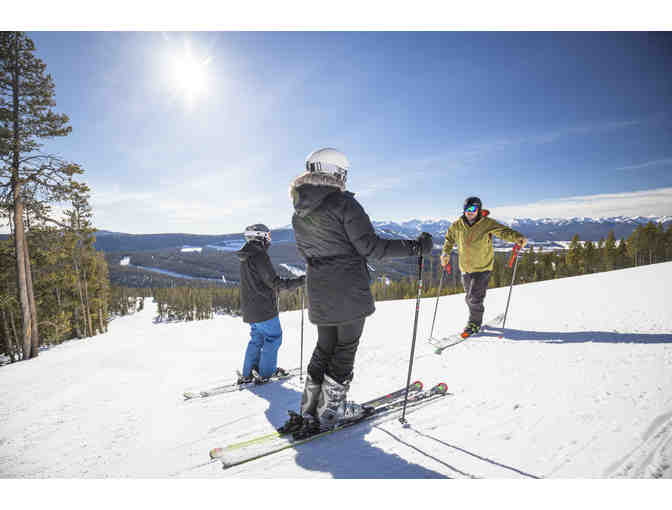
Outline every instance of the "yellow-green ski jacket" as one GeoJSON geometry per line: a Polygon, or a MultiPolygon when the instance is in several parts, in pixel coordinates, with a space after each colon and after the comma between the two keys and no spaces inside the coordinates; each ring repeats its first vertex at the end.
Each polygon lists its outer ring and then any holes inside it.
{"type": "Polygon", "coordinates": [[[470,226],[464,216],[452,223],[446,234],[441,256],[448,256],[456,243],[458,248],[460,270],[465,273],[492,271],[494,263],[494,252],[492,239],[493,235],[510,242],[517,242],[525,236],[487,216],[490,211],[482,210],[480,219],[470,226]]]}

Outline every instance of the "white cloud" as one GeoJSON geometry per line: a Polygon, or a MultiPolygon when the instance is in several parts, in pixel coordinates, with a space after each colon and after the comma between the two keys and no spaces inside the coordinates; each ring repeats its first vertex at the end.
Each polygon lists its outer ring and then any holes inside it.
{"type": "Polygon", "coordinates": [[[569,197],[559,199],[545,200],[528,204],[491,207],[492,215],[500,219],[507,220],[515,217],[542,218],[602,217],[625,216],[672,216],[672,187],[642,191],[569,197]]]}
{"type": "Polygon", "coordinates": [[[288,224],[292,213],[286,185],[274,185],[270,162],[259,156],[235,161],[227,161],[205,158],[192,161],[180,168],[178,173],[158,174],[141,183],[142,189],[126,191],[120,184],[113,185],[111,189],[99,192],[93,191],[91,201],[95,214],[95,225],[100,229],[132,233],[180,232],[199,234],[218,234],[240,231],[247,223],[262,222],[271,225],[288,224]]]}
{"type": "Polygon", "coordinates": [[[672,165],[672,158],[665,158],[663,159],[655,160],[642,163],[634,165],[626,166],[615,169],[617,170],[635,170],[649,167],[656,166],[672,165]]]}
{"type": "MultiPolygon", "coordinates": [[[[202,201],[192,195],[184,196],[172,194],[162,198],[159,194],[138,192],[122,193],[115,191],[96,193],[92,198],[95,224],[98,228],[133,233],[182,232],[188,233],[217,234],[239,231],[245,225],[257,220],[265,222],[274,228],[290,223],[291,208],[284,189],[279,191],[286,211],[279,215],[277,208],[278,197],[273,195],[257,195],[252,198],[229,199],[232,195],[222,194],[220,201],[202,201]]],[[[502,221],[509,221],[514,218],[551,218],[637,216],[672,216],[672,187],[642,191],[568,197],[525,204],[496,206],[490,208],[492,215],[502,221]]],[[[0,226],[0,233],[9,233],[8,226],[0,226]]],[[[379,221],[384,218],[372,218],[379,221]]],[[[400,218],[391,218],[396,222],[400,218]]]]}

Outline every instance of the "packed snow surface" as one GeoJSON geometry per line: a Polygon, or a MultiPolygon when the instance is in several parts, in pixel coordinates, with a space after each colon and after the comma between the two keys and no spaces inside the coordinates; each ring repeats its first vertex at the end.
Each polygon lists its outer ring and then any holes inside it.
{"type": "MultiPolygon", "coordinates": [[[[156,305],[146,301],[144,311],[112,321],[109,333],[91,339],[71,341],[41,353],[36,359],[0,367],[0,476],[6,478],[181,477],[288,478],[671,478],[672,472],[672,330],[671,298],[672,262],[578,277],[514,286],[506,329],[489,330],[482,337],[470,339],[436,356],[428,342],[436,299],[422,299],[413,375],[427,386],[446,381],[450,395],[406,415],[410,426],[403,428],[396,415],[224,471],[219,462],[209,462],[208,449],[270,432],[285,421],[287,409],[297,409],[302,387],[298,379],[205,399],[183,401],[182,392],[206,388],[231,380],[241,366],[249,328],[239,317],[219,316],[213,320],[187,323],[155,323],[156,305]]],[[[414,299],[377,303],[377,312],[367,320],[360,344],[350,396],[362,401],[402,386],[407,378],[415,305],[414,299]]],[[[463,294],[440,298],[434,336],[444,336],[460,331],[467,319],[463,294]]],[[[301,311],[280,314],[285,338],[279,357],[281,367],[299,366],[301,311]]],[[[509,288],[489,290],[486,300],[486,319],[504,311],[509,288]]],[[[306,320],[304,334],[304,370],[316,339],[315,328],[306,320]]]]}

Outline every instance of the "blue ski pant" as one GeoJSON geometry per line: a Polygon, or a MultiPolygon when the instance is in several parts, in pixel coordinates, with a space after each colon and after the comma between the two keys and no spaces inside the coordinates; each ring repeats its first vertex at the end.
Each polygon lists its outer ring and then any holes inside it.
{"type": "Polygon", "coordinates": [[[275,371],[277,367],[277,356],[278,350],[282,342],[282,331],[279,317],[277,316],[264,322],[251,323],[250,339],[245,354],[242,375],[247,377],[251,375],[251,371],[254,366],[258,367],[258,370],[261,377],[270,377],[275,371]]]}

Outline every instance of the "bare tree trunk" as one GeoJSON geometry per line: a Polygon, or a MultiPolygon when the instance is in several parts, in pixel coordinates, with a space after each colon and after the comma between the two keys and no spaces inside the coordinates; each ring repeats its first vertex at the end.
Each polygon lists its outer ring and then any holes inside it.
{"type": "Polygon", "coordinates": [[[39,332],[37,320],[37,310],[34,296],[33,287],[32,272],[29,254],[28,243],[27,238],[24,241],[26,270],[27,291],[31,314],[31,357],[36,357],[39,353],[39,332]]]}
{"type": "MultiPolygon", "coordinates": [[[[12,73],[13,103],[13,129],[14,133],[12,163],[12,195],[14,208],[16,265],[17,269],[17,286],[22,314],[23,325],[22,340],[23,359],[31,358],[31,318],[25,269],[25,248],[24,207],[21,195],[21,184],[19,172],[19,155],[20,151],[19,140],[19,106],[18,91],[19,87],[18,70],[15,66],[12,73]]],[[[18,39],[15,43],[15,50],[18,54],[18,39]]]]}
{"type": "Polygon", "coordinates": [[[15,220],[15,243],[17,274],[17,287],[19,294],[20,305],[22,314],[22,345],[23,359],[29,359],[31,356],[31,349],[32,325],[31,320],[30,305],[27,288],[25,253],[24,245],[25,241],[23,219],[23,204],[21,200],[20,193],[19,184],[15,181],[14,186],[15,220]]]}

